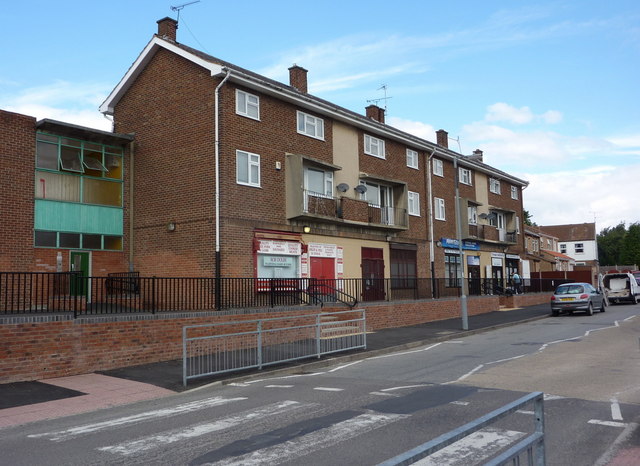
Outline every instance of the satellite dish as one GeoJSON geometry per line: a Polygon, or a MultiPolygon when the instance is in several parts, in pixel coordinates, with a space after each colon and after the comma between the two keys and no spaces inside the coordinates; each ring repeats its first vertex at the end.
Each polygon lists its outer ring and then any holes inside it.
{"type": "Polygon", "coordinates": [[[345,183],[341,183],[339,185],[338,183],[337,187],[336,187],[338,191],[343,193],[349,190],[349,185],[345,183]]]}
{"type": "Polygon", "coordinates": [[[365,185],[359,184],[361,185],[357,185],[354,189],[357,193],[362,194],[363,194],[367,191],[367,187],[365,185]]]}

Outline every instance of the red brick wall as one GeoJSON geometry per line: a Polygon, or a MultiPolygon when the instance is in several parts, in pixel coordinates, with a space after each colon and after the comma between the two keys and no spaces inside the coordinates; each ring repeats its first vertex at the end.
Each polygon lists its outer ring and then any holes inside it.
{"type": "Polygon", "coordinates": [[[0,219],[0,271],[33,271],[33,231],[34,197],[35,143],[35,118],[23,115],[0,110],[0,219]]]}
{"type": "MultiPolygon", "coordinates": [[[[178,315],[95,317],[80,318],[76,320],[52,316],[40,317],[0,317],[0,383],[51,378],[182,358],[182,326],[229,321],[291,316],[316,312],[317,310],[299,309],[295,310],[233,315],[199,315],[195,313],[178,315]]],[[[459,299],[446,300],[375,304],[366,304],[367,326],[368,330],[412,325],[437,320],[460,317],[459,299]]],[[[498,306],[498,297],[470,297],[468,301],[468,314],[474,315],[495,310],[498,306]]]]}

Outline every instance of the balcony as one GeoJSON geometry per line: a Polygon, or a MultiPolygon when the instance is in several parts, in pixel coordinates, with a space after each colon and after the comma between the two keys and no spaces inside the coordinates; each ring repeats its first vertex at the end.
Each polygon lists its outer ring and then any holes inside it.
{"type": "Polygon", "coordinates": [[[517,232],[513,231],[512,232],[502,229],[498,229],[497,227],[490,225],[474,225],[470,224],[468,227],[468,234],[466,239],[472,239],[489,242],[509,244],[517,244],[517,232]]]}

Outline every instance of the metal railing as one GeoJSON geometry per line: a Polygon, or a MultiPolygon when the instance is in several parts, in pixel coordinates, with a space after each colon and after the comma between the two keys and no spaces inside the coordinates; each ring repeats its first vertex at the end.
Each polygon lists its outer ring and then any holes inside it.
{"type": "Polygon", "coordinates": [[[533,392],[518,399],[475,420],[408,451],[379,464],[379,466],[387,466],[410,465],[458,441],[498,420],[507,416],[519,410],[524,406],[530,403],[534,404],[534,431],[525,438],[498,455],[483,464],[495,466],[504,465],[510,462],[514,464],[520,464],[520,456],[525,452],[528,465],[544,466],[546,463],[544,434],[545,430],[544,413],[544,396],[542,392],[533,392]]]}
{"type": "Polygon", "coordinates": [[[201,377],[254,368],[261,369],[265,366],[324,355],[337,352],[366,348],[366,317],[365,310],[346,311],[255,320],[227,322],[183,327],[183,383],[186,387],[189,380],[201,377]]]}
{"type": "MultiPolygon", "coordinates": [[[[0,314],[24,314],[73,312],[75,317],[94,314],[151,313],[175,311],[204,311],[234,309],[270,308],[305,305],[322,306],[329,304],[347,305],[352,308],[358,303],[366,302],[454,298],[461,296],[461,279],[399,277],[393,278],[351,278],[329,279],[300,278],[274,279],[248,278],[178,277],[142,277],[134,272],[111,274],[106,277],[86,277],[74,272],[54,273],[26,273],[0,272],[0,314]]],[[[469,296],[514,294],[515,289],[508,280],[491,279],[466,279],[469,296]]],[[[520,287],[522,292],[551,292],[560,284],[572,281],[565,279],[525,279],[520,287]]]]}

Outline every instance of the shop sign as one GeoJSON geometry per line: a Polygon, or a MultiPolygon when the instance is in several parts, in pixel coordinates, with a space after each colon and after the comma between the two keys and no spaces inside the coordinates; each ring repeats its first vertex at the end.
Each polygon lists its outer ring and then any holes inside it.
{"type": "Polygon", "coordinates": [[[492,258],[505,258],[505,254],[503,253],[496,252],[492,252],[491,255],[492,258]]]}
{"type": "MultiPolygon", "coordinates": [[[[443,248],[453,248],[457,249],[459,246],[459,242],[457,239],[441,238],[440,242],[443,248]]],[[[474,241],[462,240],[462,249],[466,250],[470,250],[479,251],[480,247],[479,243],[474,241]]]]}
{"type": "Polygon", "coordinates": [[[263,266],[268,267],[290,267],[294,265],[294,257],[280,256],[265,255],[263,258],[263,266]]]}
{"type": "Polygon", "coordinates": [[[309,243],[308,246],[309,257],[314,257],[337,258],[337,246],[333,244],[309,243]]]}
{"type": "Polygon", "coordinates": [[[289,241],[269,240],[260,240],[259,242],[260,246],[259,253],[266,254],[274,254],[295,255],[297,256],[301,254],[301,244],[298,242],[289,241]]]}
{"type": "Polygon", "coordinates": [[[492,266],[498,267],[502,267],[503,263],[503,259],[501,258],[492,257],[492,266]]]}
{"type": "Polygon", "coordinates": [[[479,266],[480,264],[480,257],[478,256],[467,256],[467,265],[474,266],[479,266]]]}
{"type": "Polygon", "coordinates": [[[517,255],[510,254],[506,254],[506,258],[509,259],[516,260],[520,260],[520,257],[517,255]]]}

